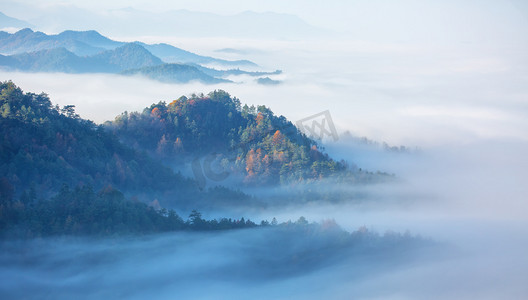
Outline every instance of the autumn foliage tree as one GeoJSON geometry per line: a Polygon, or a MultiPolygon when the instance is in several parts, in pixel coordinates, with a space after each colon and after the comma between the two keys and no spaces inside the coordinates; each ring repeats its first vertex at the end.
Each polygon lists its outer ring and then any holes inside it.
{"type": "Polygon", "coordinates": [[[230,173],[242,174],[245,183],[254,185],[271,184],[316,180],[325,177],[338,175],[346,169],[345,165],[334,161],[319,149],[316,142],[308,138],[283,116],[275,116],[271,110],[264,106],[241,106],[240,101],[223,90],[217,90],[205,95],[192,95],[188,97],[183,96],[169,103],[161,102],[149,106],[141,113],[128,113],[117,117],[115,122],[107,122],[106,127],[113,132],[125,143],[148,151],[166,161],[185,163],[197,156],[204,156],[214,153],[219,154],[223,165],[227,167],[230,173]]]}

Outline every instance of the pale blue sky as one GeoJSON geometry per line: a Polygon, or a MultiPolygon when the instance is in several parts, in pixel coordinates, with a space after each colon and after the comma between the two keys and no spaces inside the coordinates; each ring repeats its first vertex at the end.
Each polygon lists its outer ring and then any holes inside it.
{"type": "Polygon", "coordinates": [[[58,6],[75,6],[99,13],[109,9],[117,9],[127,7],[156,12],[183,9],[229,15],[249,10],[260,12],[269,11],[296,15],[313,25],[340,31],[347,31],[366,37],[380,38],[395,37],[402,39],[424,38],[429,35],[438,38],[458,38],[463,39],[474,38],[485,39],[491,36],[495,38],[504,37],[508,38],[526,35],[528,26],[528,4],[522,0],[499,1],[495,0],[436,1],[430,0],[402,0],[398,1],[378,0],[363,0],[347,1],[343,0],[321,1],[291,0],[287,1],[275,0],[264,1],[250,0],[226,0],[222,1],[210,0],[197,1],[193,0],[166,1],[156,0],[150,1],[140,0],[94,1],[32,0],[21,0],[17,1],[0,1],[3,12],[20,17],[25,14],[30,15],[58,6]]]}

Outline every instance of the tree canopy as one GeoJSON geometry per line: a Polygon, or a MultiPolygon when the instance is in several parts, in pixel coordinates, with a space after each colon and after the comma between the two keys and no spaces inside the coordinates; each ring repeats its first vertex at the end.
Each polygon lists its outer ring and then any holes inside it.
{"type": "Polygon", "coordinates": [[[340,174],[348,169],[346,163],[333,160],[324,152],[316,142],[305,135],[283,116],[277,116],[266,106],[255,106],[242,105],[239,99],[222,90],[216,90],[206,95],[193,95],[189,97],[183,96],[169,103],[160,102],[144,109],[143,112],[124,113],[116,117],[114,121],[105,123],[106,127],[125,143],[138,149],[145,150],[165,161],[187,162],[191,157],[204,156],[213,153],[217,154],[217,158],[230,173],[242,175],[246,184],[259,185],[286,183],[319,179],[340,174]]]}

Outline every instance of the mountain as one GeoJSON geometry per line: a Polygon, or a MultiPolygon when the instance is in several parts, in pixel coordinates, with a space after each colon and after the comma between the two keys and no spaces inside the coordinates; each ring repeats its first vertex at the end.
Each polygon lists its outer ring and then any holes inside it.
{"type": "Polygon", "coordinates": [[[32,25],[25,21],[21,20],[8,16],[1,12],[0,13],[0,28],[23,28],[32,27],[32,25]]]}
{"type": "Polygon", "coordinates": [[[17,64],[17,61],[12,57],[8,56],[0,55],[0,66],[9,66],[17,64]]]}
{"type": "Polygon", "coordinates": [[[182,63],[205,64],[214,64],[224,66],[250,66],[254,67],[258,65],[250,61],[246,60],[241,60],[231,61],[205,56],[198,55],[193,53],[164,43],[156,44],[149,45],[141,42],[136,42],[144,47],[148,50],[153,54],[161,58],[166,62],[173,63],[182,63]]]}
{"type": "MultiPolygon", "coordinates": [[[[221,171],[226,177],[229,173],[238,186],[273,185],[318,181],[323,178],[329,178],[351,182],[375,180],[373,174],[356,170],[343,161],[336,161],[325,154],[318,144],[298,130],[292,123],[282,116],[275,116],[271,110],[264,106],[253,107],[243,106],[238,99],[221,90],[217,90],[206,95],[193,95],[189,98],[184,96],[170,103],[160,102],[144,109],[143,112],[124,113],[116,117],[114,121],[105,123],[105,127],[120,139],[125,144],[147,153],[171,165],[183,166],[191,162],[198,165],[202,159],[210,168],[215,162],[221,165],[221,171]]],[[[203,176],[193,170],[198,179],[203,176]]]]}
{"type": "Polygon", "coordinates": [[[197,67],[183,64],[176,64],[165,64],[140,68],[127,70],[120,73],[123,75],[140,75],[163,82],[174,83],[184,83],[192,81],[199,81],[203,83],[212,84],[226,82],[230,82],[230,81],[213,77],[199,70],[197,67]]]}
{"type": "Polygon", "coordinates": [[[135,43],[129,43],[112,50],[108,50],[90,57],[90,59],[103,65],[108,67],[111,72],[120,72],[129,69],[141,68],[143,67],[159,65],[163,64],[163,61],[157,57],[153,55],[147,50],[141,46],[135,43]]]}
{"type": "Polygon", "coordinates": [[[114,49],[118,47],[122,46],[126,43],[112,40],[102,35],[95,30],[81,31],[66,30],[55,36],[58,40],[71,40],[78,41],[91,46],[100,48],[109,49],[114,49]]]}
{"type": "Polygon", "coordinates": [[[129,43],[112,50],[108,50],[92,56],[78,56],[62,47],[8,56],[0,55],[0,67],[9,70],[16,70],[36,72],[92,73],[117,73],[123,75],[142,75],[151,79],[171,83],[184,83],[192,81],[198,81],[209,84],[232,82],[226,79],[216,78],[232,74],[270,74],[262,72],[248,72],[236,70],[221,71],[196,65],[174,64],[166,64],[137,43],[129,43]]]}
{"type": "Polygon", "coordinates": [[[272,205],[298,204],[307,201],[344,201],[352,196],[345,191],[328,192],[328,184],[378,183],[393,178],[387,174],[366,172],[343,161],[335,161],[313,140],[307,137],[283,116],[276,116],[265,106],[242,106],[240,100],[219,89],[211,93],[178,98],[169,104],[160,102],[144,109],[143,113],[125,112],[112,121],[99,126],[78,116],[72,106],[53,106],[46,94],[25,93],[11,82],[2,82],[0,86],[0,192],[0,199],[6,191],[14,197],[18,197],[32,189],[39,191],[39,195],[44,198],[58,192],[64,184],[71,187],[88,185],[97,190],[111,186],[142,201],[160,203],[163,207],[183,209],[208,208],[226,209],[236,207],[260,208],[272,205]],[[267,187],[281,187],[289,191],[287,196],[256,198],[224,186],[240,188],[267,187]],[[217,182],[212,187],[205,189],[207,180],[217,182]],[[180,171],[193,176],[193,180],[182,176],[180,171]],[[295,189],[308,184],[309,188],[295,189]]]}
{"type": "Polygon", "coordinates": [[[80,118],[75,112],[73,106],[54,107],[46,94],[25,93],[12,82],[2,82],[0,86],[0,160],[0,198],[7,197],[7,193],[14,197],[18,197],[29,190],[37,190],[39,196],[44,198],[61,190],[62,186],[91,186],[97,189],[112,186],[121,190],[125,193],[146,201],[157,199],[166,207],[186,208],[190,206],[194,208],[210,205],[209,199],[214,198],[221,204],[224,200],[230,203],[249,198],[242,193],[222,188],[201,191],[195,181],[176,173],[160,162],[121,143],[116,136],[90,121],[80,118]]]}
{"type": "Polygon", "coordinates": [[[27,28],[12,34],[0,30],[0,53],[4,54],[0,59],[0,66],[5,69],[37,72],[98,73],[121,73],[131,75],[139,74],[159,81],[179,83],[197,80],[206,83],[230,82],[219,78],[231,75],[244,75],[256,76],[277,74],[281,71],[269,72],[249,72],[238,69],[218,70],[201,66],[200,64],[212,64],[224,66],[249,66],[253,67],[257,65],[247,60],[239,60],[231,61],[195,54],[167,44],[155,44],[151,45],[140,42],[128,43],[114,41],[93,30],[87,31],[76,31],[68,30],[56,35],[50,35],[27,28]],[[162,65],[166,62],[172,62],[172,64],[162,65]]]}
{"type": "Polygon", "coordinates": [[[90,73],[117,73],[123,75],[140,75],[163,82],[176,83],[184,83],[192,81],[199,81],[203,83],[210,84],[229,82],[231,81],[213,77],[201,71],[195,66],[180,64],[165,64],[158,58],[141,46],[135,43],[129,43],[113,50],[108,50],[96,55],[87,57],[80,57],[64,48],[58,48],[8,56],[0,55],[0,66],[8,70],[16,70],[38,72],[90,73]]]}
{"type": "Polygon", "coordinates": [[[53,49],[49,49],[10,56],[7,56],[11,59],[4,62],[0,62],[0,64],[16,70],[29,71],[62,72],[69,73],[77,73],[89,71],[89,69],[93,66],[84,58],[79,57],[73,53],[63,48],[57,48],[53,49]]]}
{"type": "MultiPolygon", "coordinates": [[[[128,44],[123,42],[115,41],[108,38],[93,30],[85,31],[77,31],[67,30],[56,35],[48,35],[44,33],[26,28],[12,34],[0,30],[0,53],[7,55],[19,54],[57,48],[64,48],[73,53],[79,56],[91,56],[102,53],[109,50],[115,50],[128,44]]],[[[168,63],[184,63],[211,64],[236,67],[245,66],[258,66],[254,63],[247,60],[238,60],[232,61],[203,56],[166,44],[155,44],[151,45],[140,42],[134,42],[136,44],[149,51],[152,55],[157,57],[168,63]]]]}
{"type": "Polygon", "coordinates": [[[2,138],[0,146],[1,160],[0,176],[8,179],[16,189],[27,188],[32,184],[36,184],[46,189],[55,190],[65,183],[72,185],[83,183],[99,187],[109,184],[125,189],[136,188],[140,186],[163,189],[173,184],[181,185],[185,182],[182,177],[174,174],[168,169],[152,161],[145,156],[124,146],[112,135],[105,132],[102,127],[78,117],[71,106],[62,108],[52,106],[51,102],[45,94],[25,93],[11,82],[2,82],[0,86],[1,95],[0,100],[1,115],[0,120],[0,134],[2,138]]]}
{"type": "Polygon", "coordinates": [[[244,75],[255,76],[272,75],[281,74],[280,70],[272,72],[255,72],[245,71],[238,69],[222,70],[218,70],[201,66],[197,64],[181,64],[172,63],[166,64],[126,70],[120,73],[123,75],[142,75],[154,80],[171,83],[183,83],[197,80],[204,83],[212,84],[232,81],[223,78],[232,75],[244,75]]]}
{"type": "Polygon", "coordinates": [[[33,52],[7,56],[0,60],[0,66],[11,69],[26,71],[55,72],[78,73],[98,72],[111,73],[117,73],[127,69],[138,68],[163,64],[161,60],[153,55],[141,46],[133,43],[129,43],[113,50],[108,50],[96,55],[80,57],[62,47],[60,48],[49,49],[33,52]]]}
{"type": "Polygon", "coordinates": [[[105,49],[101,47],[91,45],[79,40],[68,38],[69,33],[65,36],[57,35],[47,35],[44,33],[25,28],[13,34],[8,34],[10,33],[0,35],[0,52],[8,55],[25,53],[26,52],[34,52],[42,50],[46,50],[63,47],[69,51],[81,56],[92,55],[104,51],[105,49]]]}

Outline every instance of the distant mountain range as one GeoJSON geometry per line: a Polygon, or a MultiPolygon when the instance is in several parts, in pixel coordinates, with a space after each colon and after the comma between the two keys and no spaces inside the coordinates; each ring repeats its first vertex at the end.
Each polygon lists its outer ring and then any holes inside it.
{"type": "Polygon", "coordinates": [[[50,35],[27,28],[12,34],[0,30],[0,60],[0,68],[30,72],[100,73],[115,73],[125,75],[141,75],[164,82],[181,83],[197,80],[206,83],[230,82],[222,78],[231,75],[241,75],[260,76],[278,74],[282,71],[268,72],[252,72],[240,70],[238,66],[258,66],[254,63],[246,60],[230,61],[196,54],[167,44],[146,44],[141,42],[125,43],[112,40],[94,31],[73,31],[69,30],[55,35],[50,35]],[[238,68],[226,70],[218,70],[202,66],[202,64],[214,64],[238,68]]]}
{"type": "Polygon", "coordinates": [[[161,60],[139,45],[133,44],[126,44],[114,50],[107,50],[91,56],[78,56],[63,47],[43,50],[33,52],[4,56],[0,61],[3,66],[18,70],[27,71],[52,72],[81,73],[97,72],[112,73],[120,72],[127,69],[164,64],[161,60]]]}
{"type": "MultiPolygon", "coordinates": [[[[94,29],[111,35],[122,36],[136,36],[147,35],[193,37],[232,37],[255,38],[290,39],[327,36],[334,33],[328,30],[312,26],[296,15],[272,12],[263,12],[245,11],[229,15],[222,15],[213,13],[187,10],[183,9],[166,11],[161,13],[151,12],[130,7],[105,10],[96,12],[78,7],[72,4],[63,4],[59,5],[51,3],[45,6],[41,6],[36,9],[31,5],[16,2],[17,10],[27,11],[32,17],[26,20],[35,25],[34,28],[48,32],[58,32],[73,28],[80,30],[87,30],[94,29]]],[[[4,26],[22,28],[31,26],[11,26],[4,26]]],[[[4,12],[10,11],[5,8],[4,12]]]]}
{"type": "Polygon", "coordinates": [[[31,27],[31,24],[25,21],[14,18],[6,15],[1,12],[0,13],[0,28],[20,28],[31,27]]]}
{"type": "Polygon", "coordinates": [[[247,66],[255,67],[258,65],[248,60],[238,60],[232,61],[220,59],[215,58],[207,56],[202,56],[164,43],[156,44],[151,45],[139,42],[135,42],[145,48],[153,54],[161,58],[163,61],[171,63],[183,63],[206,64],[212,64],[224,66],[249,67],[247,66]]]}
{"type": "MultiPolygon", "coordinates": [[[[113,50],[128,43],[111,40],[104,36],[93,30],[87,31],[76,31],[68,30],[56,35],[48,35],[44,33],[26,28],[12,34],[0,31],[0,53],[4,55],[9,55],[58,48],[62,47],[75,54],[81,56],[86,56],[98,54],[106,50],[113,50]]],[[[232,61],[203,56],[166,44],[155,44],[151,45],[139,42],[134,42],[166,62],[177,63],[216,64],[226,66],[257,66],[255,63],[245,60],[232,61]]]]}
{"type": "Polygon", "coordinates": [[[93,55],[109,49],[114,49],[122,45],[123,43],[113,41],[105,37],[94,31],[79,32],[77,31],[65,31],[57,35],[47,35],[41,32],[36,32],[28,28],[25,28],[13,34],[5,32],[0,32],[0,53],[7,55],[18,54],[26,52],[33,52],[63,47],[71,52],[81,56],[89,55],[93,55]]]}

